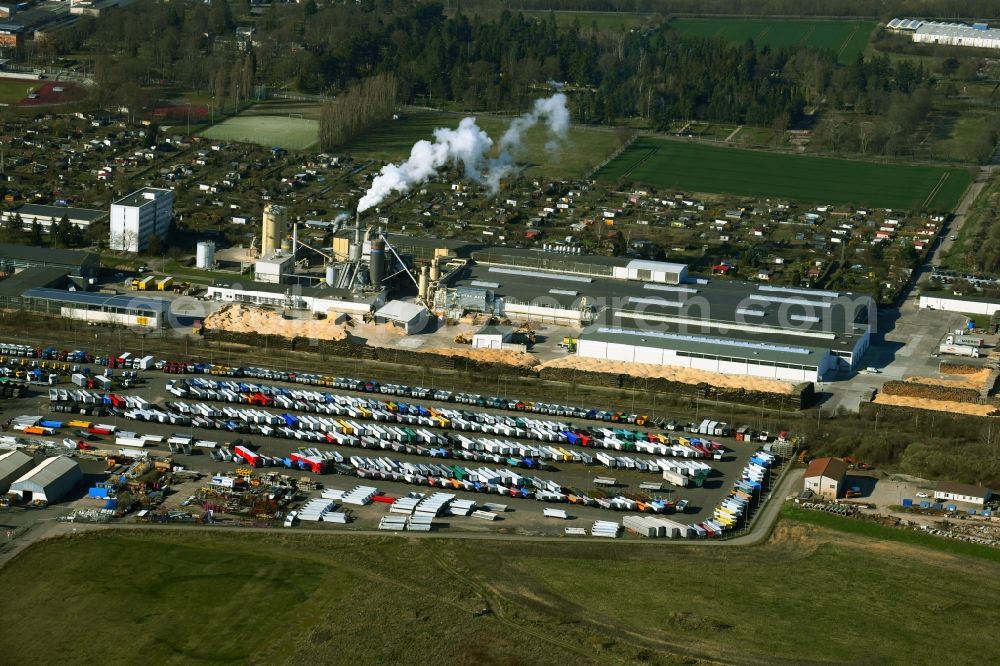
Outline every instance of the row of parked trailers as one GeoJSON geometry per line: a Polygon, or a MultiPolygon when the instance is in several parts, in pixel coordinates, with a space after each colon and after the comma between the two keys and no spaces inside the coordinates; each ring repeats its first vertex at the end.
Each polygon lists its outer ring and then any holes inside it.
{"type": "MultiPolygon", "coordinates": [[[[212,374],[225,374],[229,376],[286,381],[302,384],[417,399],[432,399],[437,401],[563,417],[581,418],[618,423],[642,425],[651,421],[643,415],[550,403],[537,402],[467,393],[453,393],[446,390],[396,384],[383,384],[373,380],[362,380],[351,378],[322,376],[314,374],[279,371],[262,368],[235,368],[220,372],[212,370],[212,374]]],[[[199,377],[193,379],[192,384],[201,387],[216,388],[221,382],[199,377]]],[[[199,374],[203,371],[188,364],[173,364],[185,367],[179,374],[199,374]]],[[[729,433],[720,431],[719,436],[729,433]]]]}
{"type": "MultiPolygon", "coordinates": [[[[169,381],[166,390],[179,397],[211,401],[277,407],[307,414],[280,414],[286,425],[294,426],[304,419],[308,429],[312,413],[352,418],[467,431],[475,431],[503,436],[625,451],[638,451],[667,456],[697,458],[721,456],[722,445],[707,438],[678,436],[650,431],[640,431],[623,428],[579,427],[569,423],[531,418],[435,407],[317,391],[280,389],[234,382],[212,382],[220,388],[201,388],[169,381]],[[284,391],[272,396],[269,391],[284,391]]],[[[210,410],[203,406],[198,408],[206,416],[210,410]]]]}
{"type": "MultiPolygon", "coordinates": [[[[679,486],[699,485],[712,471],[710,466],[698,460],[647,459],[635,456],[617,456],[599,451],[593,455],[548,445],[532,445],[506,440],[470,437],[455,433],[451,434],[437,433],[425,428],[400,427],[388,424],[363,424],[353,420],[285,414],[276,414],[250,408],[216,407],[203,403],[190,404],[182,402],[168,403],[174,411],[166,412],[149,405],[142,397],[99,394],[84,391],[51,390],[49,395],[70,393],[72,398],[115,403],[125,408],[123,417],[144,421],[203,427],[208,419],[226,419],[226,430],[236,430],[231,426],[237,422],[250,426],[251,430],[263,435],[347,446],[395,450],[412,454],[446,458],[453,457],[531,468],[542,468],[548,461],[590,464],[598,463],[613,469],[629,469],[666,475],[666,479],[679,486]]],[[[636,447],[644,451],[661,452],[666,448],[651,442],[639,442],[636,447]]],[[[254,466],[267,465],[266,459],[240,456],[254,466]]]]}

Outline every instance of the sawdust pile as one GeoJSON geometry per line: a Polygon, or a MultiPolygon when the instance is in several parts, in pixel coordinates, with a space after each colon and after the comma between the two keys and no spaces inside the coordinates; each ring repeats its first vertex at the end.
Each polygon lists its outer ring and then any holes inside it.
{"type": "Polygon", "coordinates": [[[540,363],[535,357],[528,353],[494,349],[428,348],[420,351],[446,356],[460,357],[482,362],[506,364],[516,367],[529,368],[536,367],[540,363]]]}
{"type": "Polygon", "coordinates": [[[336,316],[332,311],[326,320],[304,319],[285,319],[278,313],[267,309],[239,304],[234,304],[225,307],[214,313],[204,320],[204,328],[209,329],[223,330],[228,332],[280,336],[288,338],[299,337],[334,341],[347,339],[347,331],[344,325],[334,323],[336,316]]]}
{"type": "Polygon", "coordinates": [[[950,375],[975,375],[980,373],[987,369],[980,366],[955,363],[941,363],[939,369],[940,373],[950,375]]]}
{"type": "Polygon", "coordinates": [[[984,388],[992,373],[990,369],[985,367],[955,364],[941,364],[940,373],[950,377],[940,378],[921,376],[915,376],[904,379],[906,382],[920,384],[944,386],[959,388],[972,388],[978,390],[984,388]]]}
{"type": "Polygon", "coordinates": [[[991,416],[1000,413],[995,406],[949,401],[928,399],[879,393],[874,399],[874,403],[898,406],[979,416],[991,416]]]}
{"type": "Polygon", "coordinates": [[[686,368],[595,359],[573,356],[568,356],[543,363],[542,368],[551,368],[572,369],[590,372],[633,375],[638,377],[657,378],[687,384],[705,383],[719,388],[736,389],[790,395],[794,390],[794,384],[789,382],[744,376],[736,376],[686,368]]]}

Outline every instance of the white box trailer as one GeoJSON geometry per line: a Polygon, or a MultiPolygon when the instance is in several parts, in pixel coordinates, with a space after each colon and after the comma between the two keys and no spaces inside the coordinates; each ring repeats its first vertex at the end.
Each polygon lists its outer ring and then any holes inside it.
{"type": "Polygon", "coordinates": [[[147,355],[137,360],[134,368],[142,370],[147,370],[153,367],[154,363],[154,357],[151,355],[147,355]]]}
{"type": "Polygon", "coordinates": [[[664,469],[662,473],[664,480],[673,485],[680,487],[687,487],[688,483],[688,477],[673,469],[664,469]]]}

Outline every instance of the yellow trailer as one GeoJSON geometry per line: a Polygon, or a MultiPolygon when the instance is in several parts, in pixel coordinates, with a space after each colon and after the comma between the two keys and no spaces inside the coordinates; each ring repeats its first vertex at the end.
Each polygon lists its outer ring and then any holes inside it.
{"type": "Polygon", "coordinates": [[[170,289],[173,283],[174,277],[168,276],[163,278],[156,282],[156,287],[158,291],[166,291],[170,289]]]}
{"type": "Polygon", "coordinates": [[[148,291],[153,290],[156,278],[153,276],[148,276],[139,280],[137,289],[141,291],[148,291]]]}

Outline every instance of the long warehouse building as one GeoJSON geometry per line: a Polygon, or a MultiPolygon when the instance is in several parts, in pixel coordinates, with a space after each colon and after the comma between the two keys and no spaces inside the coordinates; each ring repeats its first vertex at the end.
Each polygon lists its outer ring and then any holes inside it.
{"type": "Polygon", "coordinates": [[[83,478],[82,472],[78,463],[69,457],[64,456],[50,457],[23,475],[11,484],[10,491],[18,495],[23,502],[43,502],[51,504],[60,500],[76,486],[83,478]]]}
{"type": "Polygon", "coordinates": [[[435,311],[452,319],[472,311],[514,319],[542,321],[581,328],[577,350],[579,356],[611,361],[663,365],[789,381],[821,381],[847,375],[857,368],[870,341],[874,304],[869,297],[836,292],[702,278],[688,274],[687,265],[674,263],[490,248],[473,254],[475,261],[449,275],[435,295],[435,311]]]}

